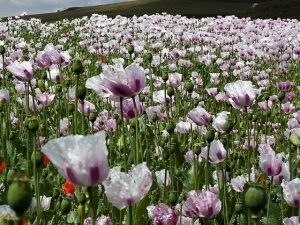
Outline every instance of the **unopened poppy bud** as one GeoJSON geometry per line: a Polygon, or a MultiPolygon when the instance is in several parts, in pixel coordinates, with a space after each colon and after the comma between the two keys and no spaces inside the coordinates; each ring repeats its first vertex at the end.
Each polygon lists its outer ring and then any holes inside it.
{"type": "Polygon", "coordinates": [[[177,201],[177,197],[174,193],[170,193],[169,196],[169,201],[171,205],[175,205],[177,201]]]}
{"type": "Polygon", "coordinates": [[[127,50],[130,55],[134,53],[134,46],[133,45],[129,45],[127,49],[127,50]]]}
{"type": "Polygon", "coordinates": [[[184,87],[187,92],[192,93],[194,89],[194,86],[192,82],[189,81],[184,83],[184,87]]]}
{"type": "Polygon", "coordinates": [[[27,121],[27,129],[33,132],[36,132],[39,128],[39,120],[37,118],[33,117],[31,119],[30,117],[27,121]]]}
{"type": "Polygon", "coordinates": [[[167,89],[167,93],[171,98],[174,94],[174,88],[172,87],[168,87],[167,89]]]}
{"type": "Polygon", "coordinates": [[[167,73],[163,73],[162,76],[163,81],[165,82],[169,79],[169,75],[167,73]]]}
{"type": "Polygon", "coordinates": [[[38,88],[42,91],[40,92],[45,92],[46,89],[45,85],[45,81],[43,80],[38,80],[38,88]]]}
{"type": "Polygon", "coordinates": [[[2,44],[0,47],[0,54],[3,55],[5,54],[6,50],[4,46],[2,44]]]}
{"type": "Polygon", "coordinates": [[[259,186],[251,186],[253,187],[249,187],[245,194],[245,205],[251,210],[256,212],[264,208],[266,204],[267,200],[267,195],[265,189],[259,186]]]}
{"type": "Polygon", "coordinates": [[[67,214],[71,209],[71,204],[69,200],[63,199],[61,202],[60,208],[62,213],[63,214],[67,214]]]}
{"type": "Polygon", "coordinates": [[[12,182],[12,183],[9,187],[7,195],[7,201],[9,206],[19,215],[23,214],[29,207],[31,203],[32,199],[32,193],[29,181],[25,180],[16,180],[12,182]]]}
{"type": "Polygon", "coordinates": [[[78,100],[79,98],[82,102],[85,98],[87,93],[86,89],[83,85],[79,85],[81,86],[78,86],[77,96],[78,100]]]}
{"type": "Polygon", "coordinates": [[[79,60],[75,60],[77,61],[73,62],[72,67],[71,66],[72,72],[73,72],[78,75],[82,74],[84,72],[84,68],[82,62],[79,60]]]}
{"type": "Polygon", "coordinates": [[[39,168],[43,165],[43,154],[39,151],[35,151],[37,152],[33,152],[31,156],[31,160],[33,164],[34,162],[35,161],[35,165],[38,169],[39,168]],[[35,157],[35,160],[34,159],[35,157]]]}
{"type": "Polygon", "coordinates": [[[170,123],[167,123],[166,127],[166,131],[170,134],[172,134],[174,131],[175,127],[173,123],[172,122],[168,122],[170,123]]]}
{"type": "Polygon", "coordinates": [[[280,92],[278,95],[278,99],[279,101],[283,101],[285,98],[285,93],[284,92],[280,92]]]}
{"type": "Polygon", "coordinates": [[[208,130],[205,136],[206,141],[209,143],[213,141],[215,136],[215,134],[213,130],[209,130],[209,132],[208,130]]]}
{"type": "Polygon", "coordinates": [[[95,122],[96,118],[97,120],[97,114],[93,112],[89,114],[89,121],[93,122],[91,123],[95,122]]]}

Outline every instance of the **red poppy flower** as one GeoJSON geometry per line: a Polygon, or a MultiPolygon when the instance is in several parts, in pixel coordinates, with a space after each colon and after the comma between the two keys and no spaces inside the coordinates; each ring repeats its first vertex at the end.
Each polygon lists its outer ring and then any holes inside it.
{"type": "Polygon", "coordinates": [[[43,161],[45,165],[48,165],[50,161],[48,157],[45,155],[43,155],[43,161]]]}
{"type": "Polygon", "coordinates": [[[6,163],[4,162],[3,161],[0,165],[0,172],[1,174],[3,170],[6,166],[6,163]]]}
{"type": "Polygon", "coordinates": [[[66,181],[63,185],[63,189],[65,194],[73,194],[75,191],[75,187],[70,181],[66,180],[66,181]]]}
{"type": "Polygon", "coordinates": [[[27,223],[25,219],[23,218],[21,222],[21,225],[27,225],[27,223]]]}

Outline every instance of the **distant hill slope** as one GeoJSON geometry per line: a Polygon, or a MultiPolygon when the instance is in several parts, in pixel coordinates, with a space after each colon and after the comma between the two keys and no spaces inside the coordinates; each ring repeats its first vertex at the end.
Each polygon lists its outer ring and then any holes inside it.
{"type": "Polygon", "coordinates": [[[178,14],[190,17],[202,17],[222,15],[235,15],[241,17],[264,18],[275,18],[279,17],[284,18],[293,18],[300,19],[300,0],[222,0],[137,0],[127,2],[96,6],[84,7],[73,7],[60,12],[53,13],[39,14],[27,16],[24,18],[29,18],[34,17],[39,18],[46,22],[50,22],[66,18],[72,19],[85,16],[89,16],[95,13],[108,15],[113,17],[117,15],[129,16],[138,15],[151,14],[165,12],[172,14],[178,14]],[[259,4],[253,8],[255,2],[259,4]]]}

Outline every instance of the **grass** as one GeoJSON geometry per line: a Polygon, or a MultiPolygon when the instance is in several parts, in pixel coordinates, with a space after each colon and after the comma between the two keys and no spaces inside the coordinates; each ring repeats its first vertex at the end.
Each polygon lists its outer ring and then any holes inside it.
{"type": "Polygon", "coordinates": [[[51,22],[66,18],[71,19],[85,16],[89,16],[95,13],[108,15],[108,16],[113,17],[117,15],[130,16],[135,15],[140,16],[146,14],[151,14],[165,12],[175,15],[178,14],[190,17],[203,17],[223,15],[235,15],[240,17],[263,18],[275,18],[279,17],[284,18],[293,18],[300,19],[300,1],[298,0],[252,0],[175,0],[139,0],[135,1],[88,7],[73,7],[63,11],[54,13],[38,14],[25,17],[26,18],[34,17],[42,19],[45,22],[51,22]],[[252,8],[253,2],[258,2],[258,6],[252,8]]]}

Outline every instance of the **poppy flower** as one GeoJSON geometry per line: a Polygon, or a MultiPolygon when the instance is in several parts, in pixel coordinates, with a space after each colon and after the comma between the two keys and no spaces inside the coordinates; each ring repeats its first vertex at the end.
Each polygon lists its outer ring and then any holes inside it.
{"type": "Polygon", "coordinates": [[[75,187],[70,181],[66,180],[66,181],[63,185],[64,194],[73,194],[75,191],[75,187]]]}
{"type": "Polygon", "coordinates": [[[3,161],[0,165],[0,172],[1,174],[3,170],[6,166],[6,163],[4,162],[3,161]]]}

